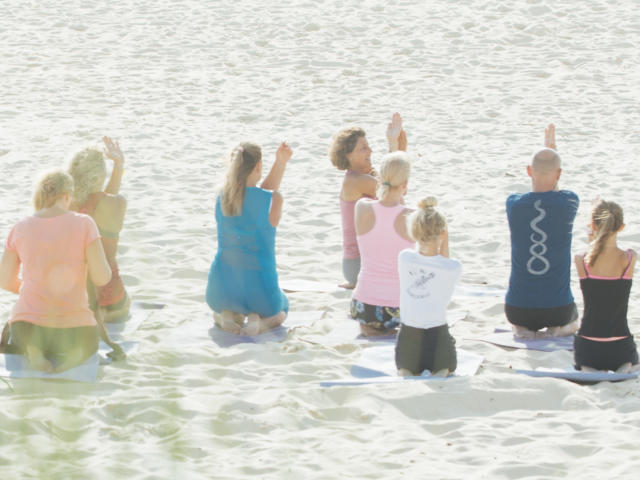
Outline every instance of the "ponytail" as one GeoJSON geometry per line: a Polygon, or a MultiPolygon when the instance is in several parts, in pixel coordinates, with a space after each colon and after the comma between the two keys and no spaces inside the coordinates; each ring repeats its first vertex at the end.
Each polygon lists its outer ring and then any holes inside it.
{"type": "Polygon", "coordinates": [[[255,144],[247,142],[243,142],[232,151],[228,170],[226,180],[221,192],[221,205],[222,213],[226,216],[241,216],[246,187],[246,182],[248,177],[255,167],[261,160],[261,150],[259,146],[255,144]]]}
{"type": "Polygon", "coordinates": [[[596,230],[595,238],[591,241],[591,247],[587,259],[588,266],[592,267],[601,253],[608,238],[613,234],[619,231],[624,222],[622,209],[617,203],[609,201],[601,200],[594,208],[592,212],[592,222],[596,230]]]}

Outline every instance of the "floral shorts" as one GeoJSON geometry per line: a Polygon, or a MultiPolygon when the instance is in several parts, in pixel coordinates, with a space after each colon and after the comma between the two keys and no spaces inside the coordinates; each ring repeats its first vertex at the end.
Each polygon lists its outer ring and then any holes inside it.
{"type": "Polygon", "coordinates": [[[352,318],[357,320],[361,323],[381,331],[396,329],[400,323],[400,312],[398,307],[390,307],[370,305],[359,301],[355,299],[351,299],[350,312],[352,318]]]}

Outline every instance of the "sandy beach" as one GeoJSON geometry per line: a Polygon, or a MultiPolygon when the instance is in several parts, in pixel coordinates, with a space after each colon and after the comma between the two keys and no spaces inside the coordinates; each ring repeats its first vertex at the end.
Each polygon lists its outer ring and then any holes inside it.
{"type": "MultiPolygon", "coordinates": [[[[268,2],[251,1],[23,2],[0,1],[0,191],[3,199],[0,234],[3,244],[12,225],[31,212],[32,185],[39,171],[66,166],[74,153],[108,135],[119,139],[126,158],[122,190],[129,204],[119,251],[120,271],[133,300],[166,304],[131,336],[140,346],[126,361],[101,368],[97,384],[10,380],[0,384],[0,474],[2,478],[161,478],[396,479],[637,478],[640,461],[640,384],[637,380],[582,386],[562,380],[525,377],[513,370],[572,366],[573,353],[508,350],[472,340],[506,324],[502,296],[455,297],[450,308],[469,312],[450,329],[459,347],[485,357],[477,376],[430,382],[324,388],[319,382],[345,377],[368,345],[347,341],[340,345],[321,345],[322,338],[347,319],[350,291],[290,293],[291,311],[323,311],[320,319],[292,330],[284,342],[218,348],[207,334],[213,322],[204,298],[208,270],[216,250],[215,195],[223,180],[229,152],[242,139],[262,144],[265,166],[272,164],[277,146],[285,138],[295,151],[280,188],[286,202],[276,241],[280,280],[304,279],[336,284],[341,283],[341,228],[338,197],[342,174],[331,166],[327,153],[332,134],[352,123],[366,129],[376,167],[386,151],[385,127],[393,112],[402,112],[413,162],[407,204],[433,194],[449,221],[451,253],[463,264],[462,283],[491,291],[506,289],[510,263],[505,201],[509,193],[529,190],[526,163],[543,142],[545,124],[555,123],[563,170],[560,187],[575,191],[582,200],[574,226],[573,253],[586,250],[590,201],[598,194],[622,204],[627,227],[619,238],[621,246],[640,249],[640,189],[633,165],[639,157],[640,15],[637,2],[532,0],[509,2],[314,1],[268,2]]],[[[640,333],[640,288],[632,289],[628,323],[633,333],[640,333]]],[[[0,320],[5,324],[16,297],[0,292],[0,320]]],[[[572,288],[580,313],[583,305],[576,274],[572,271],[572,288]]]]}

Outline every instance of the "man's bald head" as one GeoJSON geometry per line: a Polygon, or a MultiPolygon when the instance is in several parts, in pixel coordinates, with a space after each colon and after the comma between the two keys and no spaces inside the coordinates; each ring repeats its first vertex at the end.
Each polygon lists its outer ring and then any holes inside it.
{"type": "Polygon", "coordinates": [[[531,168],[535,173],[543,174],[543,175],[557,172],[561,167],[561,158],[555,150],[549,148],[545,148],[535,153],[532,159],[531,168]]]}

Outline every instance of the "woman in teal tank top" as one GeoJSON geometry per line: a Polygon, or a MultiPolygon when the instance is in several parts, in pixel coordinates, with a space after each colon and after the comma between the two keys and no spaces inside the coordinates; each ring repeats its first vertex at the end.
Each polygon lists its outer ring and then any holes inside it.
{"type": "Polygon", "coordinates": [[[282,210],[282,197],[278,191],[287,163],[293,154],[291,148],[283,142],[276,153],[276,160],[265,180],[257,188],[262,172],[261,148],[253,143],[243,142],[233,150],[225,184],[216,201],[216,212],[218,251],[210,269],[205,299],[214,312],[214,321],[222,329],[231,333],[255,335],[279,326],[285,320],[288,309],[288,299],[279,287],[275,258],[275,237],[282,210]]]}

